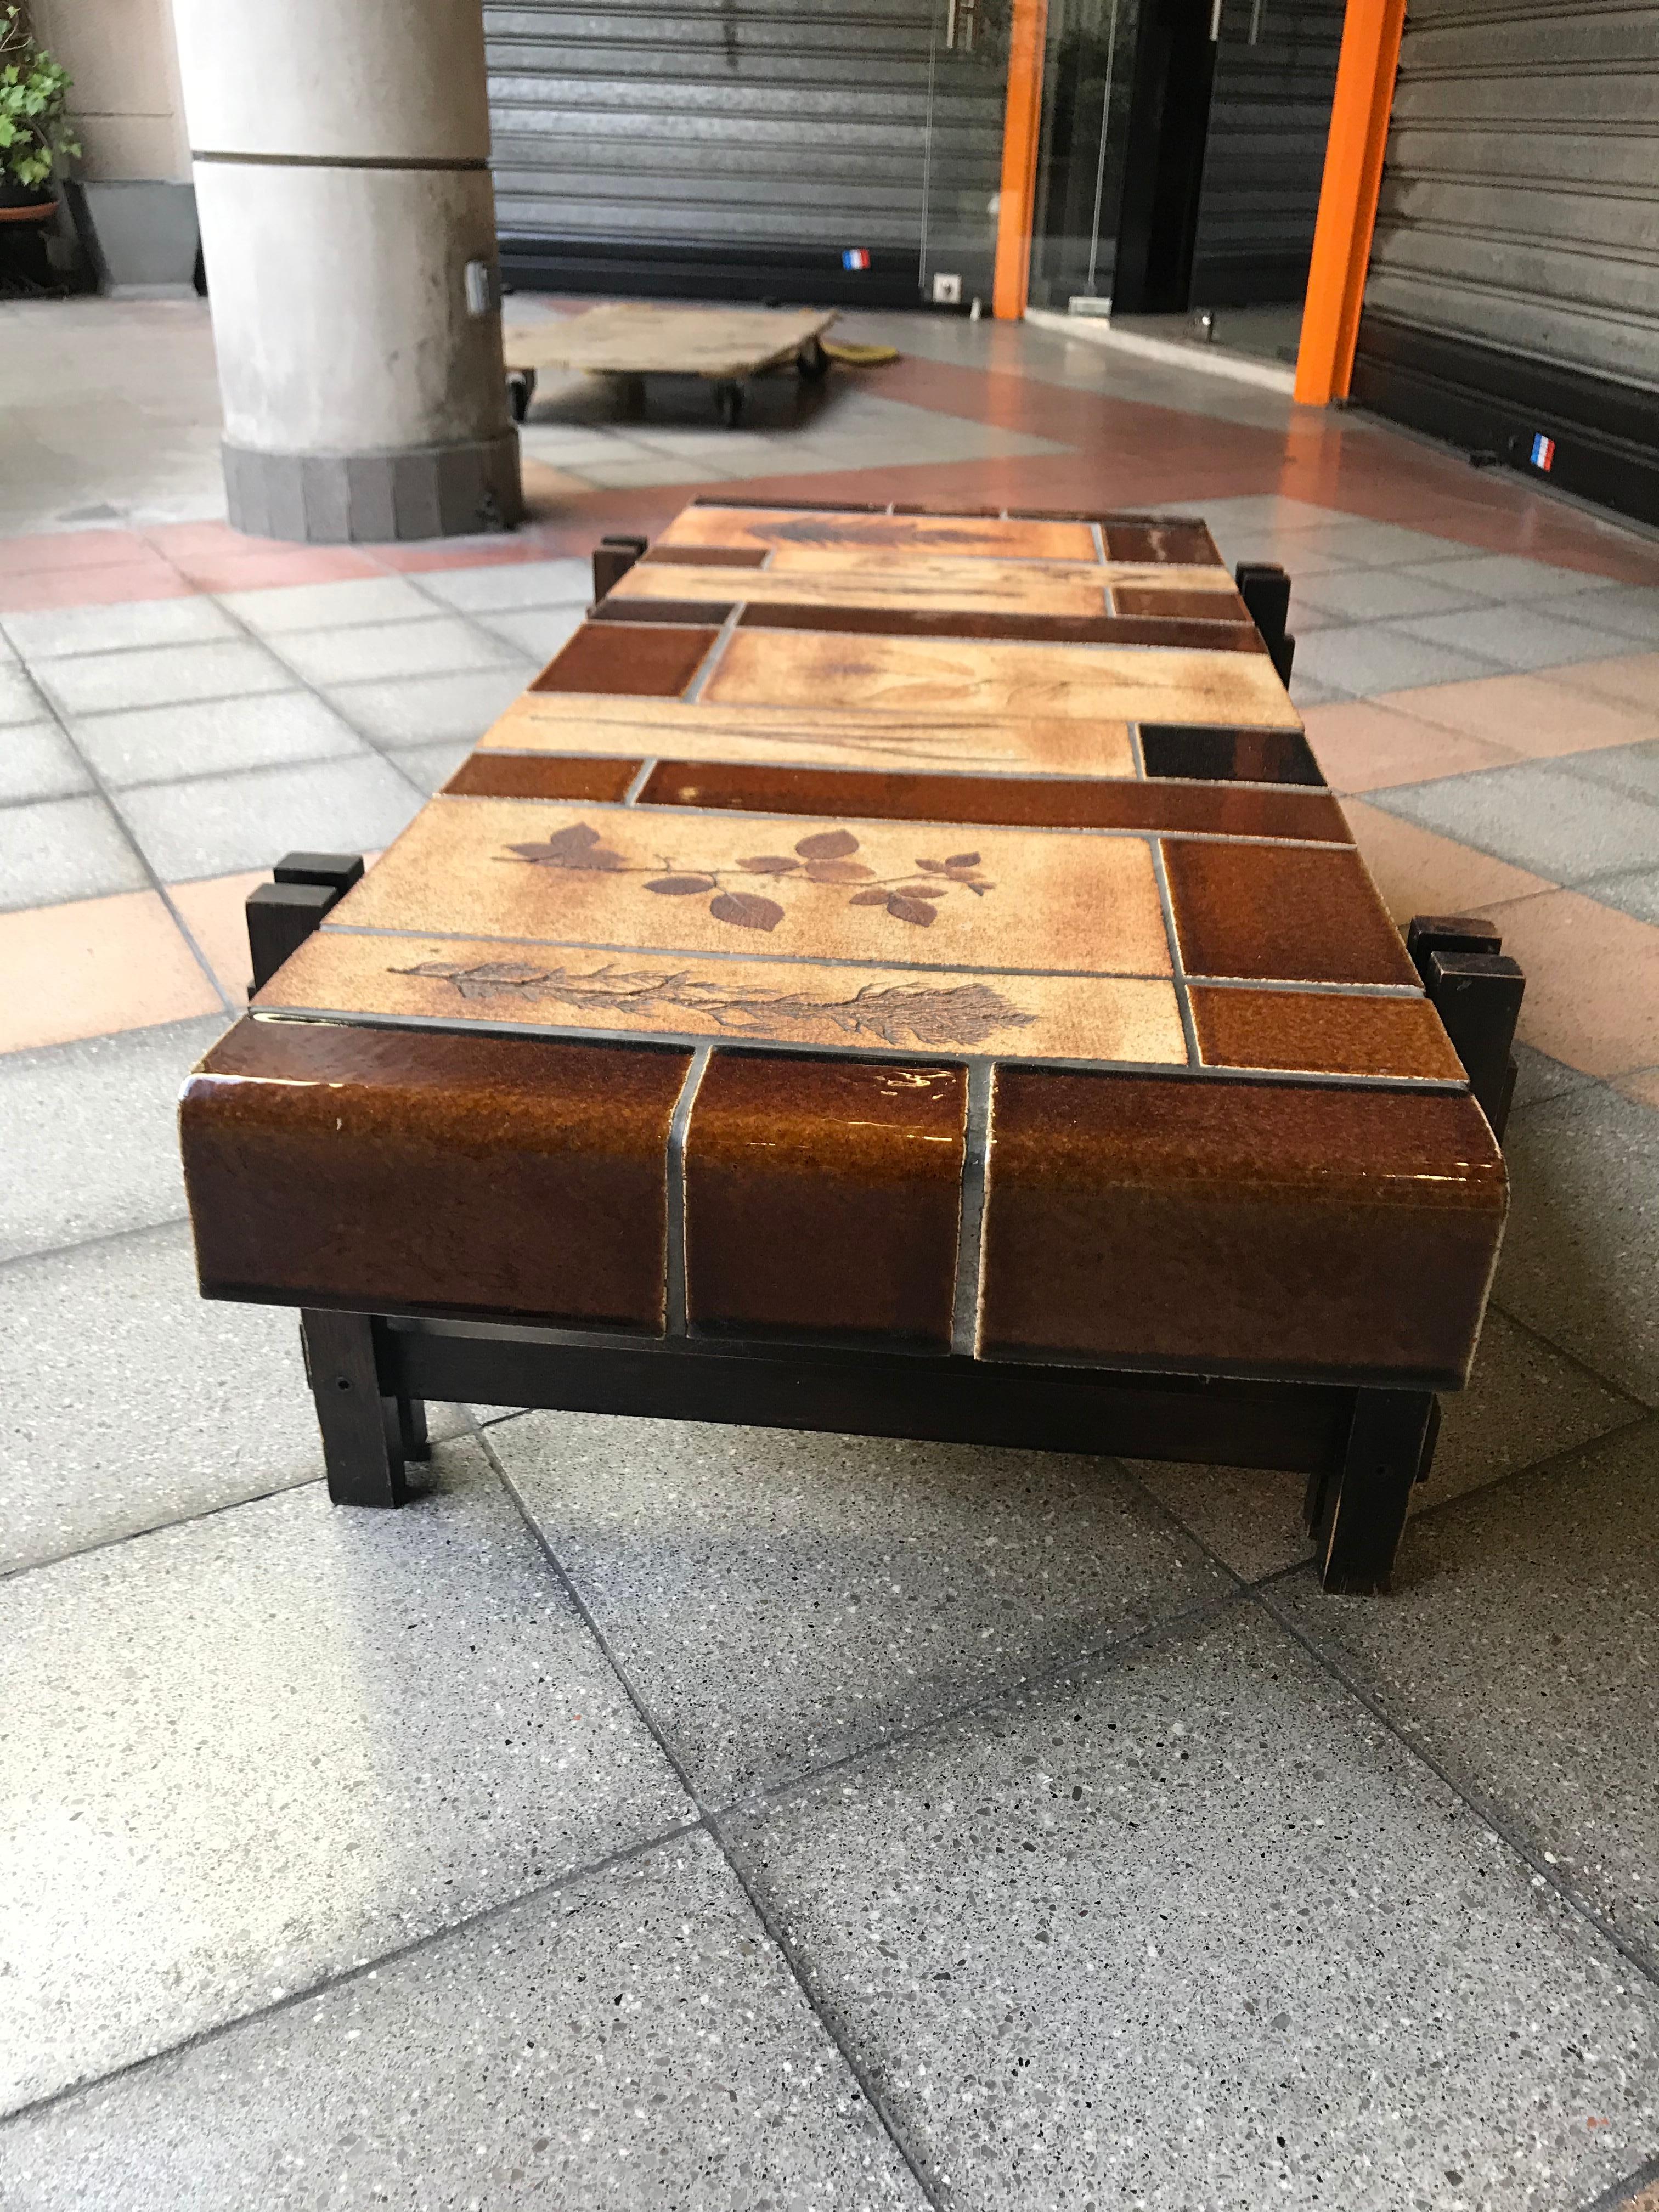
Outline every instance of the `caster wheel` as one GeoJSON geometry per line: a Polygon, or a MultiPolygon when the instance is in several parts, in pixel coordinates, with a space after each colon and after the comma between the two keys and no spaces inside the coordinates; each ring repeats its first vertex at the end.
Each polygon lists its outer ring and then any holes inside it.
{"type": "Polygon", "coordinates": [[[534,392],[536,380],[534,371],[510,371],[507,379],[507,391],[512,416],[515,422],[521,423],[526,420],[534,392]]]}
{"type": "Polygon", "coordinates": [[[814,383],[821,381],[827,374],[830,365],[830,357],[818,339],[814,337],[799,353],[796,362],[799,375],[803,382],[814,383]]]}
{"type": "Polygon", "coordinates": [[[720,421],[727,429],[735,429],[740,419],[744,405],[744,390],[741,384],[732,381],[721,381],[715,388],[715,405],[720,421]]]}

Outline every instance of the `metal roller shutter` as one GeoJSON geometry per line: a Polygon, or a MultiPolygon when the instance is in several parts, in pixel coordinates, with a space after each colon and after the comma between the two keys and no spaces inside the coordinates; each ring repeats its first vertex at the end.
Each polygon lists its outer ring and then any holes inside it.
{"type": "Polygon", "coordinates": [[[634,0],[586,9],[552,0],[484,8],[499,229],[508,275],[564,289],[748,298],[768,296],[913,305],[936,269],[961,275],[963,299],[990,293],[1006,77],[1006,27],[995,0],[693,0],[675,9],[634,0]]]}
{"type": "Polygon", "coordinates": [[[1596,0],[1410,0],[1353,384],[1353,395],[1382,412],[1548,474],[1587,495],[1659,521],[1659,9],[1596,0]]]}
{"type": "Polygon", "coordinates": [[[1343,25],[1346,0],[1223,0],[1194,258],[1191,297],[1195,305],[1216,306],[1301,301],[1306,286],[1343,25]]]}

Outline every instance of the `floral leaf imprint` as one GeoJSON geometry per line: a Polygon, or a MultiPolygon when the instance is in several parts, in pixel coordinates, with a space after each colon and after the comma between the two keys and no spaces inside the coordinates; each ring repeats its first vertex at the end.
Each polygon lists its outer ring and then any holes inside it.
{"type": "Polygon", "coordinates": [[[725,983],[697,979],[690,970],[624,970],[610,963],[585,973],[566,969],[538,969],[519,963],[459,963],[435,961],[387,972],[447,981],[466,1000],[514,995],[525,1001],[548,1000],[589,1012],[619,1011],[651,1014],[681,1010],[712,1020],[722,1030],[738,1034],[831,1027],[850,1039],[868,1036],[900,1048],[910,1042],[971,1049],[1000,1030],[1030,1026],[1036,1020],[988,984],[864,986],[848,1000],[817,1000],[807,994],[733,989],[725,983]]]}

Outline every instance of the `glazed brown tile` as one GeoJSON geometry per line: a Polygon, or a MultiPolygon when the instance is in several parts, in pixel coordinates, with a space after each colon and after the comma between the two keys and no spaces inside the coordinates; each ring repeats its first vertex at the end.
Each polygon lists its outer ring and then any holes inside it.
{"type": "Polygon", "coordinates": [[[1186,565],[1220,565],[1220,556],[1204,523],[1178,519],[1150,520],[1107,523],[1103,531],[1108,558],[1115,562],[1139,562],[1186,565]]]}
{"type": "Polygon", "coordinates": [[[1183,965],[1188,975],[1270,981],[1411,985],[1420,983],[1396,928],[1355,851],[1170,840],[1163,849],[1183,965]]]}
{"type": "Polygon", "coordinates": [[[684,692],[718,635],[717,628],[599,624],[586,623],[529,687],[532,693],[603,693],[652,697],[674,697],[684,692]]]}
{"type": "Polygon", "coordinates": [[[986,1213],[980,1348],[983,1356],[1021,1358],[1054,1354],[1214,1373],[1257,1372],[1457,1388],[1466,1378],[1500,1240],[1506,1197],[1504,1163],[1480,1111],[1466,1094],[1102,1075],[1000,1067],[995,1078],[986,1213]]]}
{"type": "Polygon", "coordinates": [[[1165,588],[1157,585],[1113,584],[1112,590],[1114,609],[1119,615],[1152,617],[1164,620],[1221,621],[1254,626],[1243,600],[1234,587],[1221,591],[1165,588]]]}
{"type": "Polygon", "coordinates": [[[1426,1000],[1324,992],[1266,991],[1194,987],[1189,994],[1200,1054],[1206,1066],[1240,1069],[1462,1082],[1465,1073],[1434,1010],[1426,1000]]]}
{"type": "Polygon", "coordinates": [[[1250,728],[1206,727],[1142,721],[1138,733],[1147,776],[1186,780],[1280,783],[1323,787],[1324,777],[1300,729],[1263,730],[1250,728]]]}
{"type": "Polygon", "coordinates": [[[895,515],[882,510],[782,504],[769,507],[730,501],[706,506],[694,501],[662,532],[657,543],[663,547],[714,544],[762,549],[793,546],[864,548],[894,553],[934,551],[1090,562],[1098,558],[1091,529],[1085,524],[1065,521],[1021,520],[950,514],[895,515]]]}
{"type": "Polygon", "coordinates": [[[712,546],[652,547],[641,557],[644,562],[657,563],[667,562],[683,566],[760,568],[768,558],[765,552],[757,548],[712,546]]]}
{"type": "Polygon", "coordinates": [[[685,1158],[687,1307],[694,1331],[860,1336],[948,1347],[951,1325],[966,1113],[965,1070],[715,1052],[693,1105],[685,1158]]]}
{"type": "Polygon", "coordinates": [[[495,1314],[657,1331],[664,1326],[668,1125],[690,1060],[682,1050],[244,1018],[207,1056],[186,1083],[179,1115],[185,1177],[204,1293],[383,1312],[404,1309],[495,1314]]]}
{"type": "Polygon", "coordinates": [[[652,596],[618,599],[614,590],[591,609],[586,619],[591,623],[665,625],[717,629],[727,618],[739,602],[730,599],[719,601],[705,598],[670,600],[652,596]]]}
{"type": "MultiPolygon", "coordinates": [[[[740,595],[750,606],[780,602],[810,607],[940,608],[999,614],[1026,612],[1085,617],[1107,613],[1106,586],[1114,572],[1133,578],[1146,571],[1108,572],[1097,564],[1035,562],[937,555],[896,560],[873,551],[793,548],[751,556],[769,564],[741,576],[740,595]]],[[[693,598],[709,588],[709,580],[690,566],[680,566],[672,547],[650,565],[635,564],[611,596],[624,607],[641,601],[693,598]]],[[[736,577],[726,580],[731,589],[740,588],[736,577]]]]}
{"type": "Polygon", "coordinates": [[[544,799],[580,799],[621,801],[644,761],[484,751],[471,755],[442,787],[449,796],[544,799]]]}
{"type": "MultiPolygon", "coordinates": [[[[1166,620],[1102,612],[1087,616],[1020,611],[963,611],[952,608],[844,605],[824,606],[775,601],[744,605],[738,628],[845,633],[902,638],[946,638],[1030,644],[1144,646],[1265,653],[1266,648],[1254,624],[1166,620]]],[[[682,618],[690,619],[694,611],[682,609],[682,618]]]]}
{"type": "Polygon", "coordinates": [[[947,823],[1177,831],[1348,845],[1352,840],[1339,805],[1326,793],[1288,788],[1273,792],[1248,787],[1097,779],[949,776],[878,771],[660,760],[639,795],[647,804],[947,823]]]}

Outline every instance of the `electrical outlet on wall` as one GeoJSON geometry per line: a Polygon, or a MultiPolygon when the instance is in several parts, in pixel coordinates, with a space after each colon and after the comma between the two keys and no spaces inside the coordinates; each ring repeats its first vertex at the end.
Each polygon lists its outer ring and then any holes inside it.
{"type": "Polygon", "coordinates": [[[960,305],[962,297],[962,280],[959,274],[938,272],[933,275],[932,280],[932,300],[934,304],[949,305],[960,305]]]}

